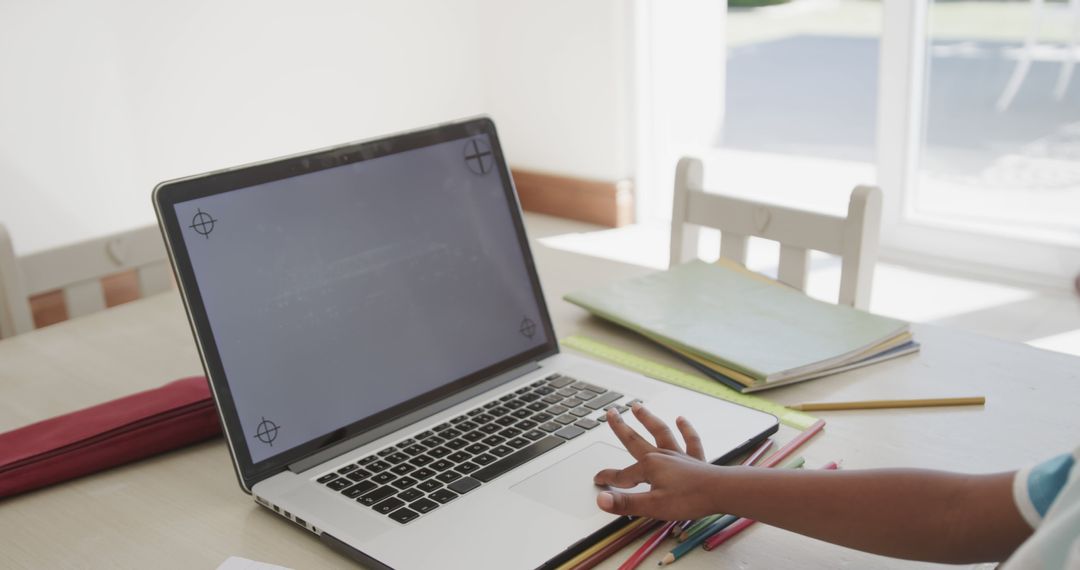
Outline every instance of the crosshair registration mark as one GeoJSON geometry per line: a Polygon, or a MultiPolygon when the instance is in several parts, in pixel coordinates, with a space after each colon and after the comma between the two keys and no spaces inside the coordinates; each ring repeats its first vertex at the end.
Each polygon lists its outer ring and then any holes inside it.
{"type": "Polygon", "coordinates": [[[536,325],[534,321],[526,316],[522,320],[519,326],[519,332],[524,336],[530,339],[532,339],[536,332],[536,325]]]}
{"type": "Polygon", "coordinates": [[[494,161],[493,154],[487,142],[481,139],[472,139],[466,143],[464,151],[464,156],[467,167],[475,174],[480,175],[486,174],[493,169],[494,161]]]}
{"type": "Polygon", "coordinates": [[[212,231],[217,220],[215,219],[207,213],[203,212],[200,207],[192,219],[192,223],[189,227],[199,234],[204,236],[207,240],[212,231]]]}
{"type": "Polygon", "coordinates": [[[262,417],[260,423],[258,424],[256,433],[254,437],[263,443],[272,446],[273,442],[276,438],[280,427],[274,422],[262,417]]]}

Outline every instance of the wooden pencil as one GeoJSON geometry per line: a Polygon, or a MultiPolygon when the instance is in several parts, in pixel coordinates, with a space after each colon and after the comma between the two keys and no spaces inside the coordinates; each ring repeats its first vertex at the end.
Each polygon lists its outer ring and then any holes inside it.
{"type": "Polygon", "coordinates": [[[803,467],[805,463],[805,457],[799,456],[784,464],[781,468],[788,469],[799,469],[803,467]]]}
{"type": "Polygon", "coordinates": [[[761,462],[761,467],[774,467],[784,460],[797,450],[816,434],[823,430],[826,421],[822,419],[817,421],[767,458],[761,462]]]}
{"type": "MultiPolygon", "coordinates": [[[[702,544],[711,537],[736,522],[740,517],[734,515],[726,514],[724,515],[715,515],[710,522],[689,533],[688,537],[678,545],[661,561],[661,565],[670,564],[698,545],[702,544]]],[[[806,461],[800,456],[791,460],[779,468],[788,469],[800,469],[806,461]]]]}
{"type": "Polygon", "coordinates": [[[743,518],[733,524],[729,527],[705,541],[703,548],[708,551],[712,550],[755,523],[755,520],[743,518]]]}
{"type": "Polygon", "coordinates": [[[710,537],[721,531],[737,521],[739,517],[732,515],[722,515],[703,529],[692,535],[685,541],[678,545],[662,558],[658,565],[664,566],[669,565],[703,543],[710,537]]]}
{"type": "Polygon", "coordinates": [[[740,464],[744,466],[752,466],[756,464],[773,445],[774,441],[770,438],[767,438],[754,450],[749,457],[740,464]]]}
{"type": "MultiPolygon", "coordinates": [[[[676,536],[677,540],[681,542],[685,540],[696,531],[715,521],[721,515],[714,515],[687,523],[676,536]]],[[[740,464],[744,466],[754,466],[774,444],[772,438],[767,438],[744,460],[740,464]]]]}
{"type": "Polygon", "coordinates": [[[618,570],[632,570],[638,566],[660,545],[670,532],[680,521],[672,521],[666,523],[621,565],[619,566],[618,570]]]}
{"type": "Polygon", "coordinates": [[[621,538],[627,534],[632,532],[640,527],[653,520],[648,518],[638,518],[625,526],[598,541],[566,562],[557,567],[557,570],[570,570],[575,569],[588,558],[601,550],[606,546],[621,538]]]}
{"type": "Polygon", "coordinates": [[[671,533],[671,538],[677,538],[681,532],[687,529],[695,522],[693,519],[689,519],[680,522],[676,527],[672,528],[671,533]]]}
{"type": "MultiPolygon", "coordinates": [[[[727,528],[709,538],[704,542],[703,547],[706,551],[711,551],[755,523],[756,521],[744,518],[739,520],[727,528]]],[[[834,470],[839,468],[839,462],[831,462],[822,467],[823,470],[834,470]]]]}
{"type": "Polygon", "coordinates": [[[722,515],[718,514],[713,514],[699,519],[688,528],[680,533],[677,539],[680,543],[686,540],[691,536],[698,532],[702,529],[711,524],[722,515]]]}
{"type": "Polygon", "coordinates": [[[614,540],[610,541],[576,564],[568,568],[568,570],[588,570],[594,567],[657,527],[664,522],[649,518],[642,518],[643,523],[614,540]]]}
{"type": "Polygon", "coordinates": [[[866,401],[832,402],[819,402],[798,404],[788,407],[794,410],[805,411],[824,411],[902,408],[927,407],[956,406],[985,405],[985,397],[979,396],[974,397],[939,398],[923,399],[872,400],[866,401]]]}
{"type": "MultiPolygon", "coordinates": [[[[825,420],[818,420],[813,424],[775,452],[762,462],[761,466],[768,468],[775,467],[787,458],[823,429],[826,424],[825,420]]],[[[675,561],[680,555],[675,552],[685,553],[684,546],[690,542],[692,535],[688,535],[687,541],[678,545],[661,560],[660,565],[666,565],[675,561]]],[[[738,517],[731,519],[720,517],[709,526],[714,530],[709,535],[715,534],[727,526],[731,525],[738,517]],[[723,522],[723,526],[718,526],[723,522]]]]}

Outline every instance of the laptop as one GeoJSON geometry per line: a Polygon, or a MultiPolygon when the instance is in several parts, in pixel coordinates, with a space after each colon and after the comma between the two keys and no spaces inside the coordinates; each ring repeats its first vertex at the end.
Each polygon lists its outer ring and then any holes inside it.
{"type": "Polygon", "coordinates": [[[777,430],[775,417],[559,350],[532,256],[514,186],[492,120],[476,118],[165,182],[154,188],[153,201],[217,408],[240,487],[261,505],[367,567],[411,569],[450,567],[534,568],[556,565],[629,520],[599,511],[592,477],[601,468],[628,466],[634,461],[602,421],[607,407],[623,411],[637,399],[670,423],[679,413],[694,420],[712,460],[730,460],[777,430]]]}

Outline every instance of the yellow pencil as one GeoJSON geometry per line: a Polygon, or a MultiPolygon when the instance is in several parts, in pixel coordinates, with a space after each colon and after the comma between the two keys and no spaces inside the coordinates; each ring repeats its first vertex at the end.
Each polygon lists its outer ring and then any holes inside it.
{"type": "Polygon", "coordinates": [[[646,524],[653,522],[655,520],[645,517],[641,517],[628,524],[610,535],[600,540],[568,561],[558,566],[557,570],[568,570],[574,568],[597,552],[625,535],[646,524]]]}
{"type": "Polygon", "coordinates": [[[888,400],[853,401],[849,402],[828,402],[806,403],[788,406],[790,409],[802,411],[819,411],[842,410],[901,408],[979,405],[985,405],[985,397],[977,397],[940,398],[924,399],[888,400]]]}

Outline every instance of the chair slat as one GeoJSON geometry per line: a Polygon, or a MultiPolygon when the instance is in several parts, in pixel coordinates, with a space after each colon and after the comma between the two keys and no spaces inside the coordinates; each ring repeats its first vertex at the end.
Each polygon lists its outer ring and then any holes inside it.
{"type": "Polygon", "coordinates": [[[778,272],[778,280],[801,291],[806,291],[807,282],[809,259],[809,251],[802,248],[781,244],[780,248],[778,272]]]}
{"type": "Polygon", "coordinates": [[[674,266],[696,258],[700,232],[697,226],[685,223],[688,217],[688,196],[690,189],[700,187],[703,182],[701,165],[699,161],[684,159],[678,163],[676,170],[676,181],[673,202],[672,218],[673,222],[670,245],[669,266],[674,266]]]}
{"type": "Polygon", "coordinates": [[[721,257],[734,261],[742,265],[746,264],[748,249],[748,236],[734,232],[721,230],[720,253],[721,257]]]}
{"type": "Polygon", "coordinates": [[[839,302],[865,310],[869,309],[875,263],[879,246],[879,230],[881,222],[882,196],[880,189],[872,186],[859,186],[854,189],[850,198],[845,233],[839,302]]]}
{"type": "Polygon", "coordinates": [[[91,279],[72,284],[62,289],[69,318],[84,316],[105,309],[104,293],[100,281],[96,279],[91,279]]]}
{"type": "Polygon", "coordinates": [[[846,219],[831,215],[804,211],[774,205],[768,205],[733,197],[705,193],[701,191],[691,191],[687,200],[687,222],[744,235],[754,236],[800,247],[839,255],[843,253],[846,219]]]}

